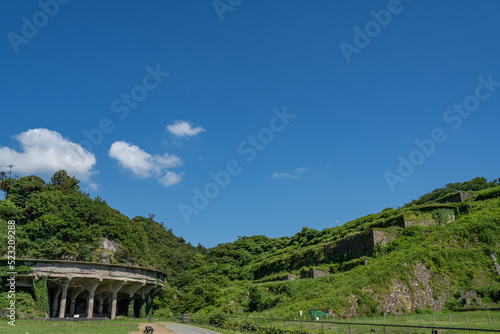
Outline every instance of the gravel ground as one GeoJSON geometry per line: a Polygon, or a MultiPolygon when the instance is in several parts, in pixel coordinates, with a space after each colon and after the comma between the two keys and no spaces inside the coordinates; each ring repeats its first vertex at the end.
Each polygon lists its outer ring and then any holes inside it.
{"type": "Polygon", "coordinates": [[[146,326],[150,326],[154,328],[154,334],[220,334],[220,333],[209,330],[188,325],[184,325],[176,323],[168,322],[159,322],[155,323],[139,323],[138,325],[139,331],[130,332],[133,334],[142,334],[146,326]]]}

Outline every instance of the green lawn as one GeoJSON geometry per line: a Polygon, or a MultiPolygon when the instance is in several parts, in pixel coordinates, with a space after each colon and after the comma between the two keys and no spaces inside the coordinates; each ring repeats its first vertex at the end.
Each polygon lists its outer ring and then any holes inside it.
{"type": "MultiPolygon", "coordinates": [[[[16,320],[16,327],[9,326],[5,320],[0,325],[0,333],[39,334],[57,334],[61,333],[76,334],[123,334],[138,330],[137,324],[142,320],[131,321],[129,318],[104,321],[59,322],[24,320],[16,320]]],[[[434,326],[435,318],[435,326],[448,327],[457,327],[491,329],[500,329],[500,312],[482,311],[475,311],[466,313],[458,312],[450,313],[450,317],[445,313],[426,314],[420,316],[412,313],[407,320],[406,316],[386,316],[384,321],[384,316],[366,317],[366,323],[364,316],[358,316],[357,323],[412,325],[417,326],[434,326]],[[488,315],[490,315],[491,325],[489,324],[488,315]],[[466,325],[469,320],[469,326],[466,325]]],[[[349,321],[343,320],[329,320],[323,324],[319,322],[302,322],[302,329],[310,333],[321,334],[348,333],[346,322],[356,323],[356,318],[350,318],[349,321]]],[[[301,331],[301,322],[284,322],[272,321],[273,328],[277,334],[285,329],[288,333],[301,331]]],[[[375,328],[379,333],[383,333],[383,327],[351,325],[351,333],[368,333],[375,328]]],[[[386,327],[386,333],[428,333],[430,330],[407,329],[386,327]]],[[[231,318],[229,331],[211,327],[213,330],[229,334],[248,333],[248,330],[243,330],[238,326],[234,329],[235,321],[231,318]]],[[[444,333],[474,333],[469,331],[448,330],[444,333]]],[[[269,328],[269,321],[261,320],[261,327],[269,328]]],[[[247,324],[248,320],[238,319],[235,324],[247,324]]],[[[252,319],[253,326],[258,326],[258,320],[252,319]]],[[[252,333],[259,333],[254,329],[252,333]]]]}
{"type": "MultiPolygon", "coordinates": [[[[450,313],[438,312],[433,315],[432,313],[420,315],[414,314],[409,315],[408,319],[404,316],[386,315],[385,320],[383,316],[367,316],[365,321],[365,316],[360,316],[342,320],[324,319],[324,323],[306,321],[302,322],[282,321],[272,321],[273,333],[279,334],[283,334],[286,329],[286,334],[299,333],[303,330],[304,332],[316,334],[321,334],[348,333],[349,328],[347,323],[353,323],[350,327],[351,333],[372,333],[372,329],[377,332],[384,333],[383,327],[375,326],[369,324],[384,325],[406,325],[415,326],[468,328],[491,329],[500,330],[500,312],[484,311],[475,311],[473,312],[456,312],[450,313]]],[[[252,333],[259,333],[259,321],[255,319],[238,319],[231,318],[228,324],[226,322],[226,330],[221,330],[217,328],[211,327],[215,331],[221,331],[228,334],[242,334],[249,333],[248,325],[249,321],[253,324],[252,333]]],[[[430,329],[404,328],[386,326],[386,333],[430,333],[430,329]]],[[[260,324],[262,334],[270,334],[270,320],[261,320],[260,324]]],[[[444,333],[479,333],[477,332],[454,330],[445,330],[444,333]]],[[[211,326],[202,325],[201,327],[209,328],[211,326]]],[[[310,320],[308,315],[306,320],[310,320]]]]}
{"type": "Polygon", "coordinates": [[[26,334],[58,334],[62,333],[75,334],[123,334],[138,330],[137,325],[138,321],[123,320],[93,321],[67,322],[37,321],[29,320],[16,320],[15,327],[8,325],[4,320],[0,325],[0,333],[5,334],[13,333],[26,334]]]}
{"type": "MultiPolygon", "coordinates": [[[[422,326],[460,327],[496,329],[500,329],[500,312],[496,311],[474,311],[472,312],[450,312],[452,313],[436,312],[434,315],[431,313],[420,315],[416,314],[412,314],[407,317],[405,316],[386,315],[384,320],[384,316],[366,316],[366,323],[384,324],[382,323],[390,324],[422,326]]],[[[365,323],[365,316],[358,316],[357,320],[353,317],[349,319],[349,322],[354,322],[365,323]]],[[[343,321],[346,322],[345,318],[343,321]]]]}

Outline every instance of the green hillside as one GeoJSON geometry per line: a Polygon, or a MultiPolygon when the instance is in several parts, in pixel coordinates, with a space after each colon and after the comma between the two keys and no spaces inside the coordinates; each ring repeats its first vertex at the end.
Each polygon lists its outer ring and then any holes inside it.
{"type": "Polygon", "coordinates": [[[6,194],[6,199],[0,202],[0,255],[7,254],[7,220],[16,220],[16,252],[18,257],[71,260],[129,264],[156,269],[167,273],[170,281],[175,281],[178,274],[192,267],[196,262],[199,251],[180,237],[176,237],[171,230],[155,220],[152,214],[149,218],[137,217],[130,219],[114,209],[110,208],[104,200],[98,197],[93,199],[87,194],[79,189],[78,180],[67,175],[65,171],[58,171],[51,179],[50,183],[45,184],[44,180],[36,176],[28,176],[17,179],[5,178],[0,185],[6,194]],[[107,239],[117,243],[118,250],[114,253],[102,248],[102,242],[107,239]]]}
{"type": "Polygon", "coordinates": [[[264,236],[242,237],[232,243],[222,244],[209,250],[204,264],[186,273],[186,277],[197,277],[197,280],[186,280],[179,286],[180,296],[189,296],[190,301],[183,306],[187,309],[204,313],[222,312],[238,314],[250,312],[262,312],[265,316],[289,317],[298,310],[321,309],[345,314],[381,312],[397,313],[461,308],[460,294],[472,290],[476,292],[482,304],[469,307],[499,306],[500,298],[500,278],[491,256],[500,247],[500,187],[497,181],[488,182],[482,177],[467,182],[451,184],[425,195],[409,204],[397,209],[388,208],[379,213],[362,217],[341,226],[319,231],[305,227],[291,238],[268,239],[264,236]],[[467,191],[471,196],[462,203],[447,202],[461,191],[467,191]],[[311,279],[312,269],[321,270],[324,276],[311,279]]]}
{"type": "MultiPolygon", "coordinates": [[[[270,238],[263,236],[239,237],[237,241],[220,245],[208,250],[202,246],[192,247],[152,216],[129,219],[97,197],[93,199],[79,189],[78,180],[59,170],[47,184],[36,175],[14,179],[1,175],[1,188],[7,195],[0,203],[0,256],[7,253],[7,221],[15,219],[17,223],[16,250],[18,255],[27,258],[61,259],[130,264],[166,271],[169,283],[154,302],[157,314],[189,312],[237,314],[259,312],[267,316],[288,317],[298,310],[319,309],[343,314],[423,312],[427,310],[458,309],[462,307],[461,294],[468,292],[477,294],[468,307],[492,307],[500,304],[500,274],[496,269],[492,256],[500,249],[500,186],[497,181],[489,182],[483,178],[476,178],[468,182],[449,184],[397,209],[388,208],[379,213],[365,216],[340,226],[319,231],[305,227],[292,237],[270,238]],[[118,250],[112,252],[104,246],[112,242],[118,250]],[[457,196],[465,198],[465,191],[471,196],[456,203],[457,196]]],[[[26,291],[27,304],[32,299],[26,291]]]]}

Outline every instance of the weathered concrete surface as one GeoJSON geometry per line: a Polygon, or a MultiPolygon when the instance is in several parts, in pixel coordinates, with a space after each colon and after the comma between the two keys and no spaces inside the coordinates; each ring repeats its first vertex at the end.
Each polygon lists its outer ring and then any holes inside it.
{"type": "Polygon", "coordinates": [[[461,192],[461,191],[454,194],[447,196],[443,199],[437,202],[440,203],[445,203],[456,202],[458,203],[463,202],[471,195],[467,192],[461,192]]]}
{"type": "Polygon", "coordinates": [[[374,247],[378,244],[386,244],[391,242],[397,237],[393,234],[378,230],[371,229],[369,230],[357,233],[331,243],[325,246],[325,252],[328,258],[333,258],[339,255],[346,255],[354,257],[358,257],[372,254],[374,247]]]}
{"type": "Polygon", "coordinates": [[[307,271],[302,278],[313,278],[322,277],[330,274],[330,271],[328,270],[324,270],[313,268],[312,268],[307,271]]]}
{"type": "Polygon", "coordinates": [[[149,269],[119,265],[72,261],[25,259],[24,264],[32,268],[32,272],[19,277],[19,282],[26,287],[33,287],[33,282],[46,277],[49,294],[51,316],[62,318],[78,315],[82,317],[108,317],[112,319],[118,314],[129,315],[139,312],[142,317],[151,309],[152,296],[161,290],[166,280],[166,273],[149,269]]]}
{"type": "Polygon", "coordinates": [[[49,275],[53,277],[92,278],[96,278],[104,280],[120,280],[151,283],[156,284],[156,280],[164,281],[167,275],[158,271],[141,268],[118,265],[83,262],[73,261],[39,260],[24,260],[25,264],[33,269],[33,272],[30,276],[44,277],[49,275]]]}

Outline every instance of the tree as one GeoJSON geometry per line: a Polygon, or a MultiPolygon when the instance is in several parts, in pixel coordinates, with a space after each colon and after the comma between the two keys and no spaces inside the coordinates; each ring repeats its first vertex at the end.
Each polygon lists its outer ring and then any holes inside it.
{"type": "Polygon", "coordinates": [[[15,178],[13,178],[5,172],[4,171],[0,171],[0,190],[4,191],[5,195],[5,197],[6,199],[8,195],[12,185],[15,180],[15,178]]]}
{"type": "Polygon", "coordinates": [[[80,190],[79,189],[78,183],[81,182],[74,177],[70,177],[65,170],[60,170],[56,172],[55,172],[51,179],[51,184],[57,188],[58,188],[64,191],[76,190],[80,190]]]}
{"type": "Polygon", "coordinates": [[[39,177],[34,175],[22,177],[17,180],[8,178],[5,182],[9,181],[8,185],[7,198],[21,207],[21,205],[25,206],[27,201],[31,198],[33,194],[44,190],[45,186],[45,181],[39,177]]]}

